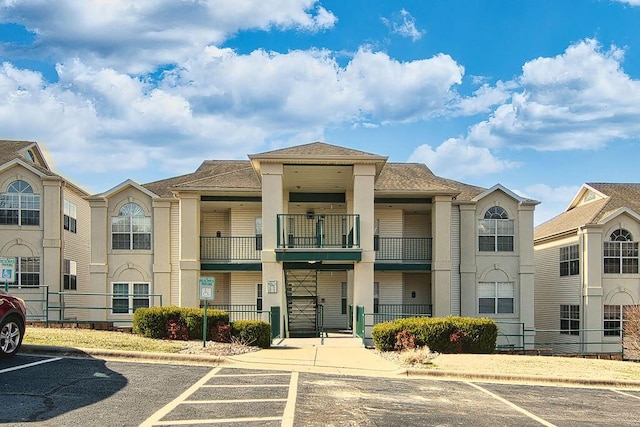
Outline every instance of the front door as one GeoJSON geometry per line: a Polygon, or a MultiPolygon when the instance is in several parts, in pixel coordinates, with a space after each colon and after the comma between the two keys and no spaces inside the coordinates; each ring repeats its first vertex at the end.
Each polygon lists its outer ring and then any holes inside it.
{"type": "Polygon", "coordinates": [[[318,336],[317,314],[317,270],[285,270],[285,275],[287,298],[288,320],[288,329],[290,337],[314,337],[318,336]]]}

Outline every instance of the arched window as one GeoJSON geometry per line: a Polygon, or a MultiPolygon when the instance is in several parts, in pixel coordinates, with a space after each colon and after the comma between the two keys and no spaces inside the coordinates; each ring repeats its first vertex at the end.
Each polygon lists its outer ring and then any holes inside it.
{"type": "Polygon", "coordinates": [[[493,206],[486,211],[483,219],[479,220],[478,227],[478,245],[479,251],[486,252],[512,252],[514,249],[514,220],[509,218],[508,212],[503,208],[499,206],[493,206]]]}
{"type": "Polygon", "coordinates": [[[127,203],[121,208],[117,217],[112,217],[112,249],[137,250],[147,250],[151,249],[151,217],[145,215],[144,211],[137,203],[127,203]]]}
{"type": "Polygon", "coordinates": [[[638,274],[638,257],[639,253],[638,248],[638,242],[634,242],[632,234],[627,230],[620,228],[610,234],[609,241],[605,241],[603,249],[604,261],[604,273],[615,274],[638,274]]]}
{"type": "Polygon", "coordinates": [[[0,224],[9,225],[33,225],[38,226],[40,217],[40,195],[33,193],[33,188],[26,182],[21,180],[17,180],[8,185],[6,193],[0,194],[0,224]]]}

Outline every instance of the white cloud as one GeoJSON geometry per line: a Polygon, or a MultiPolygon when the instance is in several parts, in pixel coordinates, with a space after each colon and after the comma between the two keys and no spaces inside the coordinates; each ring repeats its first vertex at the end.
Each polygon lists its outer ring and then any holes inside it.
{"type": "Polygon", "coordinates": [[[600,148],[618,139],[636,138],[640,131],[640,81],[631,79],[623,70],[621,65],[625,52],[614,45],[605,51],[594,39],[586,39],[568,47],[565,52],[552,58],[538,58],[525,63],[521,77],[517,81],[521,89],[512,95],[511,101],[498,106],[488,119],[475,125],[470,129],[468,137],[470,144],[491,147],[525,147],[541,150],[595,149],[600,148]]]}
{"type": "Polygon", "coordinates": [[[631,6],[640,6],[640,0],[612,0],[614,1],[627,4],[631,6]]]}
{"type": "Polygon", "coordinates": [[[316,140],[330,126],[377,126],[383,123],[412,121],[445,113],[449,102],[455,98],[455,86],[461,81],[463,70],[447,54],[413,62],[399,62],[382,53],[359,49],[345,66],[340,66],[329,51],[294,51],[284,54],[258,50],[243,56],[232,50],[209,46],[153,81],[110,68],[93,66],[77,58],[57,65],[59,82],[48,82],[38,73],[5,64],[0,70],[0,121],[3,125],[3,138],[28,139],[46,142],[61,168],[87,174],[128,171],[128,176],[138,180],[146,180],[135,175],[149,165],[170,175],[192,171],[202,158],[243,158],[261,145],[290,141],[316,140]],[[106,159],[97,164],[95,158],[106,159]]]}
{"type": "Polygon", "coordinates": [[[158,65],[179,63],[208,45],[218,45],[238,31],[248,29],[291,29],[314,32],[333,27],[337,19],[331,12],[318,5],[318,0],[247,0],[230,2],[225,0],[191,1],[161,0],[57,0],[53,2],[46,0],[0,0],[0,22],[11,22],[23,25],[29,30],[37,34],[36,46],[32,50],[34,55],[50,58],[60,62],[67,62],[68,58],[79,57],[84,63],[97,67],[107,67],[130,73],[153,71],[158,65]]]}
{"type": "Polygon", "coordinates": [[[425,32],[426,31],[420,30],[416,27],[415,19],[409,12],[403,9],[390,19],[386,18],[382,18],[382,22],[389,28],[392,33],[412,39],[414,42],[422,38],[425,32]]]}
{"type": "Polygon", "coordinates": [[[450,138],[435,149],[426,144],[417,147],[410,156],[408,161],[425,163],[437,175],[459,179],[500,173],[506,170],[518,167],[519,163],[501,159],[493,155],[487,148],[472,146],[462,139],[450,138]]]}

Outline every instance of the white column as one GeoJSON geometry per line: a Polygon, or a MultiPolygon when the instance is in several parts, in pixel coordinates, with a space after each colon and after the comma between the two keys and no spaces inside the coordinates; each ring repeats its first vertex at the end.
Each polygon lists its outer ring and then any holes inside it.
{"type": "Polygon", "coordinates": [[[199,307],[198,282],[200,271],[200,194],[180,193],[180,272],[179,295],[179,306],[184,307],[199,307]]]}
{"type": "Polygon", "coordinates": [[[582,323],[582,329],[595,330],[584,332],[583,337],[584,341],[590,343],[595,343],[586,345],[584,351],[591,353],[601,352],[602,348],[603,332],[604,325],[603,320],[603,290],[602,286],[603,244],[602,227],[597,225],[583,227],[579,232],[581,239],[581,251],[580,258],[582,262],[580,273],[583,281],[583,300],[581,309],[582,323]]]}
{"type": "Polygon", "coordinates": [[[461,315],[468,317],[475,317],[477,312],[477,300],[476,296],[477,276],[476,255],[477,251],[476,230],[477,221],[476,218],[476,203],[471,204],[461,204],[460,209],[461,213],[460,222],[461,231],[460,244],[461,251],[460,258],[461,290],[461,315]]]}
{"type": "Polygon", "coordinates": [[[276,260],[277,236],[277,223],[278,215],[286,212],[284,199],[283,182],[283,164],[261,164],[262,184],[262,225],[263,229],[262,270],[263,298],[263,310],[269,310],[275,306],[280,307],[280,332],[283,337],[287,315],[286,294],[282,264],[276,260]],[[269,293],[269,282],[276,284],[277,292],[269,293]]]}
{"type": "MultiPolygon", "coordinates": [[[[153,261],[153,287],[151,290],[153,294],[158,294],[162,296],[162,305],[169,305],[170,301],[171,263],[170,259],[171,253],[171,227],[170,212],[171,202],[167,200],[153,200],[153,261]]],[[[151,304],[155,306],[160,305],[160,298],[156,296],[152,299],[151,304]]]]}
{"type": "Polygon", "coordinates": [[[432,271],[432,293],[433,313],[434,317],[445,317],[451,314],[451,246],[450,242],[451,230],[451,196],[436,196],[433,198],[432,217],[433,252],[432,271]]]}
{"type": "MultiPolygon", "coordinates": [[[[356,324],[355,312],[357,306],[363,306],[365,313],[373,313],[374,283],[374,273],[375,253],[373,245],[374,221],[374,199],[375,165],[354,165],[353,174],[353,213],[360,216],[360,246],[362,250],[362,261],[355,263],[353,276],[354,284],[353,292],[354,318],[354,329],[356,324]]],[[[370,331],[366,331],[365,335],[370,337],[370,331]]]]}

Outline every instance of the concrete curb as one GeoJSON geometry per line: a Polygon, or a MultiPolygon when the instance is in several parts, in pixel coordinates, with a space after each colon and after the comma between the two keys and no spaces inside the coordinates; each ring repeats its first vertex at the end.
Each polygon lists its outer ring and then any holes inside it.
{"type": "Polygon", "coordinates": [[[611,387],[634,388],[640,389],[640,381],[630,380],[607,380],[593,379],[571,378],[558,378],[544,377],[529,375],[520,375],[514,374],[510,375],[498,374],[488,374],[461,372],[445,371],[440,371],[425,369],[416,369],[410,368],[405,371],[405,375],[409,377],[414,376],[431,377],[443,379],[462,380],[479,380],[505,382],[534,383],[572,385],[579,385],[593,387],[611,387]]]}
{"type": "Polygon", "coordinates": [[[167,353],[130,351],[101,349],[93,349],[69,347],[48,346],[42,345],[23,344],[19,352],[25,354],[41,355],[64,356],[68,357],[89,358],[93,357],[126,360],[174,362],[206,364],[210,364],[214,365],[228,363],[226,358],[222,356],[205,355],[195,354],[167,353]]]}
{"type": "MultiPolygon", "coordinates": [[[[114,360],[132,360],[144,362],[167,363],[181,363],[214,366],[224,364],[245,366],[259,364],[274,365],[268,362],[246,361],[234,360],[230,357],[195,354],[163,353],[81,348],[23,344],[19,353],[25,354],[85,358],[102,358],[114,360]]],[[[380,372],[380,374],[387,375],[391,374],[399,377],[429,377],[442,380],[504,382],[529,383],[583,386],[588,387],[603,387],[640,389],[640,381],[628,380],[608,380],[573,378],[554,378],[529,375],[517,375],[489,374],[447,371],[430,369],[401,368],[394,372],[380,372]]],[[[282,370],[308,371],[309,366],[302,364],[284,364],[278,364],[277,369],[282,370]]],[[[328,374],[343,374],[354,369],[325,366],[318,369],[328,374]]],[[[372,376],[374,372],[363,370],[361,375],[372,376]]],[[[269,369],[266,365],[261,367],[269,369]]]]}

